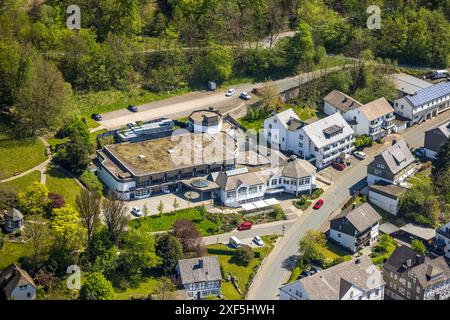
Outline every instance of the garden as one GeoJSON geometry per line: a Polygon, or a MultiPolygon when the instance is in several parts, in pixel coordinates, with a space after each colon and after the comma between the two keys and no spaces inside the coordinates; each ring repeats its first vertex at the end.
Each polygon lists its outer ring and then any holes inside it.
{"type": "Polygon", "coordinates": [[[243,262],[236,257],[236,249],[231,249],[227,246],[222,244],[212,245],[208,246],[208,255],[217,255],[222,269],[222,273],[226,280],[222,282],[221,290],[225,300],[243,300],[257,271],[263,260],[271,251],[278,236],[264,236],[262,238],[265,244],[264,247],[251,250],[253,254],[253,258],[249,259],[247,263],[243,262]],[[234,277],[241,293],[239,293],[231,281],[226,281],[227,275],[230,275],[234,277]]]}
{"type": "Polygon", "coordinates": [[[314,191],[311,195],[308,195],[304,194],[299,197],[299,199],[293,200],[293,204],[296,208],[304,211],[311,205],[313,201],[319,198],[324,192],[323,188],[319,188],[314,191]]]}

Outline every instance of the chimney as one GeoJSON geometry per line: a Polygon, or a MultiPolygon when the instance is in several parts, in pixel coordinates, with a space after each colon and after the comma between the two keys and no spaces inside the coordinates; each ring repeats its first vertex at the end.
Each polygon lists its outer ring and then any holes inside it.
{"type": "Polygon", "coordinates": [[[361,262],[360,258],[358,258],[355,260],[355,264],[359,265],[361,262]]]}
{"type": "Polygon", "coordinates": [[[395,138],[392,142],[392,146],[395,146],[393,145],[397,144],[397,140],[395,138]]]}
{"type": "Polygon", "coordinates": [[[356,202],[353,202],[352,207],[352,209],[355,209],[356,207],[356,202]]]}
{"type": "Polygon", "coordinates": [[[213,111],[214,109],[213,105],[212,107],[211,105],[209,108],[209,111],[213,111]]]}
{"type": "Polygon", "coordinates": [[[198,266],[198,268],[203,268],[203,259],[199,259],[198,266]]]}
{"type": "Polygon", "coordinates": [[[420,265],[424,263],[425,263],[425,255],[417,254],[416,257],[416,265],[420,265]]]}
{"type": "Polygon", "coordinates": [[[406,261],[406,265],[408,268],[412,266],[412,261],[413,260],[409,259],[406,261]]]}

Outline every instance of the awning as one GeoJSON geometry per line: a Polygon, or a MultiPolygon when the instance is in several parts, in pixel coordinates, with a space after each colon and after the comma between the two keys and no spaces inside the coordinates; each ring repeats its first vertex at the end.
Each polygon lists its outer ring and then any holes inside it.
{"type": "Polygon", "coordinates": [[[265,208],[269,206],[265,201],[261,200],[261,201],[254,202],[253,204],[258,208],[265,208]]]}
{"type": "Polygon", "coordinates": [[[277,199],[273,198],[269,198],[271,199],[264,200],[269,206],[273,206],[274,205],[280,204],[280,203],[277,199]]]}
{"type": "Polygon", "coordinates": [[[284,192],[284,188],[273,188],[271,189],[267,189],[265,193],[268,194],[276,194],[284,192]]]}
{"type": "Polygon", "coordinates": [[[252,203],[248,203],[244,204],[241,206],[245,211],[249,211],[257,209],[257,207],[252,203]]]}

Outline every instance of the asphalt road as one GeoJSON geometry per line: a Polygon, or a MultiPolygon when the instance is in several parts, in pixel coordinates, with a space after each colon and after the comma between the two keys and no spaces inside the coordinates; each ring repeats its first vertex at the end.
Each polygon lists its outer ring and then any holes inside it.
{"type": "MultiPolygon", "coordinates": [[[[316,211],[311,209],[307,210],[304,215],[291,226],[284,236],[277,244],[255,277],[254,282],[247,295],[247,300],[274,300],[278,298],[278,290],[289,278],[293,264],[295,263],[298,252],[298,243],[308,230],[314,229],[318,229],[327,221],[329,216],[344,203],[350,194],[350,189],[356,184],[366,178],[366,167],[376,154],[386,149],[389,145],[378,145],[378,150],[368,152],[367,157],[364,161],[357,162],[346,170],[344,174],[335,177],[333,186],[328,189],[321,198],[326,202],[321,209],[316,211]]],[[[450,113],[447,111],[436,118],[406,130],[400,134],[411,147],[415,148],[423,145],[425,131],[442,123],[450,119],[450,113]]]]}
{"type": "MultiPolygon", "coordinates": [[[[187,116],[192,111],[213,106],[217,109],[232,106],[236,106],[244,102],[239,97],[240,92],[251,92],[253,88],[260,88],[265,84],[261,82],[252,84],[249,83],[233,86],[237,92],[233,97],[225,97],[226,90],[220,90],[213,92],[199,91],[141,105],[138,106],[138,112],[133,113],[125,109],[118,110],[102,114],[103,120],[99,122],[101,126],[98,128],[104,128],[110,130],[120,128],[131,122],[143,121],[147,121],[158,118],[165,117],[174,118],[174,114],[178,117],[187,116]]],[[[336,67],[303,74],[274,81],[274,83],[280,92],[286,91],[299,85],[299,83],[305,83],[332,71],[339,69],[341,67],[336,67]]],[[[257,98],[252,95],[252,100],[245,103],[250,103],[257,98]]]]}

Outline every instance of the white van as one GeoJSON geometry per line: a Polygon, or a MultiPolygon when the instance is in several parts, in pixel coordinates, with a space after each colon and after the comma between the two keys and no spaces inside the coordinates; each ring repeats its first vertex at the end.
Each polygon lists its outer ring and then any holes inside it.
{"type": "Polygon", "coordinates": [[[240,247],[242,243],[241,242],[237,237],[233,236],[231,238],[230,236],[229,243],[230,245],[235,248],[239,248],[240,247]]]}

